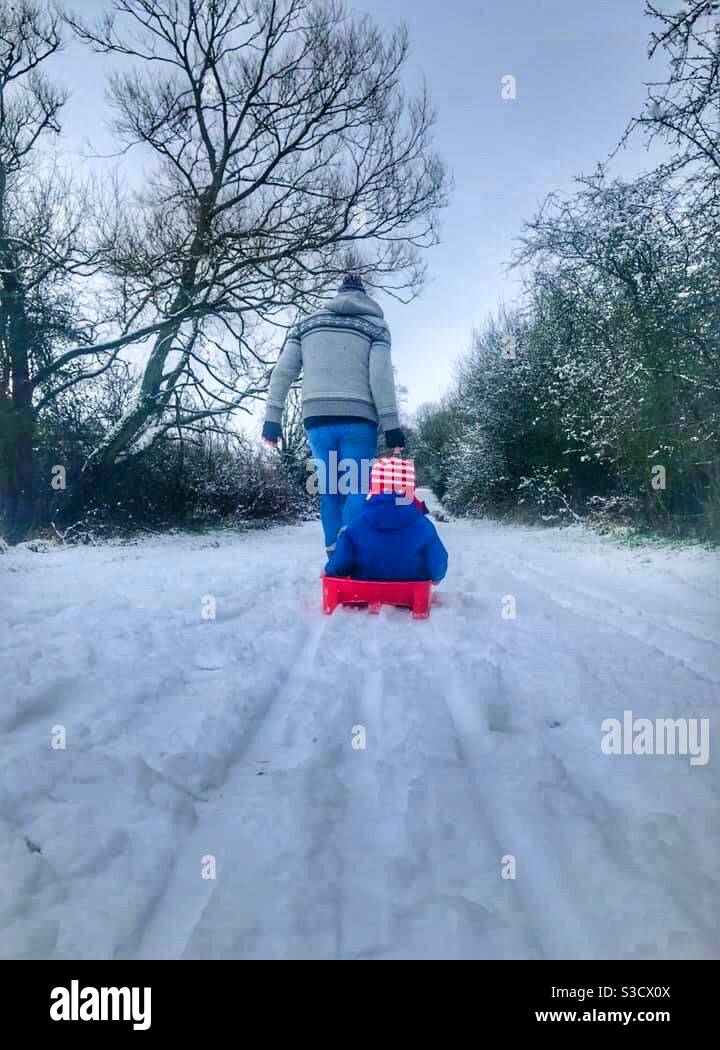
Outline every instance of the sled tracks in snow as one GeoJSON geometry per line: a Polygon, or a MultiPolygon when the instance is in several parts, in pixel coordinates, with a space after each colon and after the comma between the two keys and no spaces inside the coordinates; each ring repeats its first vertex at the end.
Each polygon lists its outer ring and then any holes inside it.
{"type": "Polygon", "coordinates": [[[311,627],[284,684],[261,704],[255,719],[255,725],[229,769],[225,782],[205,801],[196,802],[199,823],[179,847],[173,874],[161,897],[153,903],[142,937],[134,954],[138,958],[161,959],[182,959],[228,869],[228,846],[232,840],[248,794],[249,777],[268,774],[269,761],[264,757],[285,747],[285,725],[284,710],[302,690],[311,675],[322,638],[328,628],[328,619],[320,618],[311,627]],[[210,861],[211,857],[217,867],[214,878],[203,877],[203,869],[211,871],[210,861]]]}
{"type": "MultiPolygon", "coordinates": [[[[485,679],[462,677],[438,636],[429,635],[427,641],[429,657],[440,671],[444,685],[443,696],[456,735],[459,753],[467,769],[473,791],[479,820],[496,846],[498,879],[504,857],[514,857],[519,873],[513,883],[527,920],[528,944],[548,958],[592,958],[590,942],[573,900],[573,890],[562,868],[567,848],[559,828],[556,834],[550,829],[537,790],[527,790],[529,785],[508,783],[509,754],[513,748],[512,701],[504,685],[501,664],[486,656],[484,662],[487,672],[485,679]]],[[[556,759],[548,751],[542,751],[534,760],[533,778],[555,780],[561,775],[556,759]]]]}

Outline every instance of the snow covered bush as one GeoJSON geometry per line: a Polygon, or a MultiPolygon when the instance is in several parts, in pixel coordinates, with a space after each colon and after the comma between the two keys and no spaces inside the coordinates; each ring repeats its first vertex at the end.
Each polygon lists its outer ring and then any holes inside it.
{"type": "Polygon", "coordinates": [[[522,477],[516,488],[518,495],[518,506],[528,503],[537,510],[542,520],[549,524],[567,523],[573,520],[579,520],[579,516],[575,513],[563,489],[570,468],[559,470],[540,466],[531,477],[522,477]]]}
{"type": "Polygon", "coordinates": [[[638,130],[669,145],[668,162],[632,181],[608,177],[606,165],[578,181],[571,195],[551,195],[535,217],[525,225],[514,263],[522,267],[526,291],[519,308],[486,323],[463,360],[452,396],[441,406],[423,410],[421,459],[429,479],[443,469],[442,483],[455,513],[520,513],[555,522],[586,516],[605,525],[617,520],[667,533],[720,540],[720,250],[717,232],[720,216],[717,85],[720,50],[720,11],[715,0],[694,0],[673,12],[662,12],[648,3],[647,14],[659,22],[650,39],[650,54],[668,58],[666,78],[650,84],[647,109],[627,127],[626,136],[638,130]],[[448,439],[440,424],[450,410],[454,422],[448,439]]]}
{"type": "Polygon", "coordinates": [[[580,188],[571,198],[552,200],[528,226],[517,261],[526,266],[524,300],[513,312],[502,312],[474,334],[472,346],[461,363],[454,391],[444,405],[425,410],[420,422],[422,462],[430,477],[436,477],[441,463],[448,504],[455,514],[512,514],[554,523],[588,516],[606,524],[611,517],[671,534],[720,539],[720,250],[686,193],[679,190],[664,172],[629,183],[605,181],[601,176],[580,180],[580,188]],[[453,419],[447,433],[440,426],[445,417],[453,419]]]}
{"type": "Polygon", "coordinates": [[[439,500],[444,500],[447,492],[451,474],[451,465],[449,457],[454,447],[454,441],[458,422],[455,402],[449,398],[438,406],[426,405],[421,407],[411,425],[403,421],[405,436],[421,482],[432,490],[439,500]]]}

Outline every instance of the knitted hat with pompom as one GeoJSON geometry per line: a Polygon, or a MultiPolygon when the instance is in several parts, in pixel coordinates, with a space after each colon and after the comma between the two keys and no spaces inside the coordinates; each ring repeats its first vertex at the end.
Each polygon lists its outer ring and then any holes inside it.
{"type": "Polygon", "coordinates": [[[370,477],[370,497],[384,493],[394,493],[413,500],[415,491],[415,474],[414,463],[412,459],[401,459],[397,457],[386,457],[376,460],[372,467],[370,477]]]}
{"type": "Polygon", "coordinates": [[[360,273],[355,271],[351,271],[345,274],[340,287],[340,292],[356,291],[365,292],[365,288],[360,273]]]}

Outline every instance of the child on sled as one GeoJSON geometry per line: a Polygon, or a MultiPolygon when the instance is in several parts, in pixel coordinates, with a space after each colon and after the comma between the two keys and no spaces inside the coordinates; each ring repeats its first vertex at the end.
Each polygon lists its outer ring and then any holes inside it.
{"type": "Polygon", "coordinates": [[[326,576],[349,577],[360,580],[401,581],[430,580],[438,584],[447,572],[448,554],[427,514],[427,509],[415,496],[415,481],[412,461],[385,457],[374,462],[370,477],[370,492],[365,504],[353,522],[340,533],[336,546],[325,568],[326,576]]]}

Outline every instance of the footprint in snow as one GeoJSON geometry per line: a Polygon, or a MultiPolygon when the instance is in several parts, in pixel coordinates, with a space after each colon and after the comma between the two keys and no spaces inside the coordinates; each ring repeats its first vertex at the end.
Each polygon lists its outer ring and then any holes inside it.
{"type": "Polygon", "coordinates": [[[227,659],[226,654],[218,650],[209,649],[205,649],[195,654],[193,662],[196,667],[205,670],[216,670],[224,668],[227,663],[227,659]]]}

